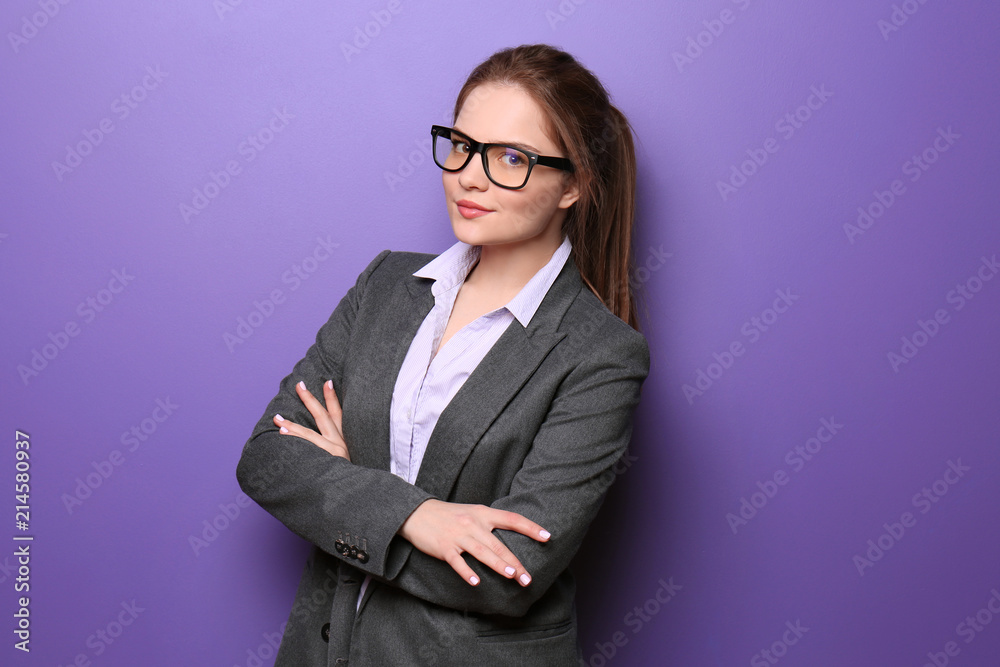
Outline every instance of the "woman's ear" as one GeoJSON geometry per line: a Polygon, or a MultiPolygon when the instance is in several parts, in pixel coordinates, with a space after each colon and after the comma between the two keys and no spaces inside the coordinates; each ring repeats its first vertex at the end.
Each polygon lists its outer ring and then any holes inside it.
{"type": "Polygon", "coordinates": [[[565,172],[567,177],[564,181],[564,190],[557,207],[563,209],[567,209],[579,199],[580,195],[578,180],[575,174],[565,172]]]}

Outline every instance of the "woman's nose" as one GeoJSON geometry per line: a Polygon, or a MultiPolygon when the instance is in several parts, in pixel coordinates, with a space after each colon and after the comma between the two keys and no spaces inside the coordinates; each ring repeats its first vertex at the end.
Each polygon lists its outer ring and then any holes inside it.
{"type": "Polygon", "coordinates": [[[470,188],[476,188],[483,190],[489,186],[489,180],[485,172],[482,160],[481,154],[477,152],[472,157],[463,169],[459,173],[459,182],[463,187],[470,188]]]}

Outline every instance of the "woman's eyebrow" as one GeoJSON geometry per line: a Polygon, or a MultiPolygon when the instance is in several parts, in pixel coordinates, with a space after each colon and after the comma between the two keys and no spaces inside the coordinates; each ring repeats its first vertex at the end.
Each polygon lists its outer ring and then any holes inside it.
{"type": "MultiPolygon", "coordinates": [[[[506,145],[527,150],[536,153],[542,153],[541,150],[531,145],[526,143],[506,141],[497,141],[485,141],[481,143],[492,143],[506,145]]],[[[454,126],[453,129],[466,135],[472,137],[469,134],[457,126],[454,126]]]]}

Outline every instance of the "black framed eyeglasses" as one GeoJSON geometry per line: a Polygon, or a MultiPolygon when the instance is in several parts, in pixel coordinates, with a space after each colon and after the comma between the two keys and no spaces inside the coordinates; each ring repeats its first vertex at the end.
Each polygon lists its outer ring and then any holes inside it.
{"type": "Polygon", "coordinates": [[[522,147],[512,145],[477,142],[465,134],[454,129],[433,124],[431,129],[434,161],[443,170],[451,172],[461,171],[469,162],[475,153],[480,153],[485,173],[491,182],[502,188],[511,189],[519,189],[525,186],[535,165],[546,166],[570,172],[574,171],[571,161],[566,158],[539,155],[522,147]]]}

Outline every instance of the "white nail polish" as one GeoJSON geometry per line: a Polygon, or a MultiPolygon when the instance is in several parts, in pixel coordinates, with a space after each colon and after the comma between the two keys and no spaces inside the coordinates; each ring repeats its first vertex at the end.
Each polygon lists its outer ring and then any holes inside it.
{"type": "Polygon", "coordinates": [[[299,381],[297,384],[297,387],[301,389],[305,389],[306,388],[304,383],[303,381],[299,381]]]}
{"type": "Polygon", "coordinates": [[[279,422],[282,422],[286,420],[280,414],[276,414],[275,417],[279,422]]]}
{"type": "Polygon", "coordinates": [[[515,568],[511,566],[507,566],[504,571],[509,575],[513,576],[516,572],[515,568]]]}
{"type": "Polygon", "coordinates": [[[332,380],[329,380],[326,382],[326,386],[331,389],[333,388],[332,380]]]}
{"type": "Polygon", "coordinates": [[[530,576],[526,573],[522,574],[520,578],[520,582],[524,585],[528,585],[529,584],[531,580],[530,576]]]}
{"type": "Polygon", "coordinates": [[[551,536],[551,535],[548,531],[544,530],[541,530],[539,534],[542,538],[548,540],[551,536]]]}
{"type": "Polygon", "coordinates": [[[286,434],[289,432],[287,428],[285,427],[281,427],[280,430],[281,433],[286,434]]]}
{"type": "Polygon", "coordinates": [[[470,583],[473,585],[477,585],[479,582],[479,578],[474,575],[470,577],[470,583]]]}

